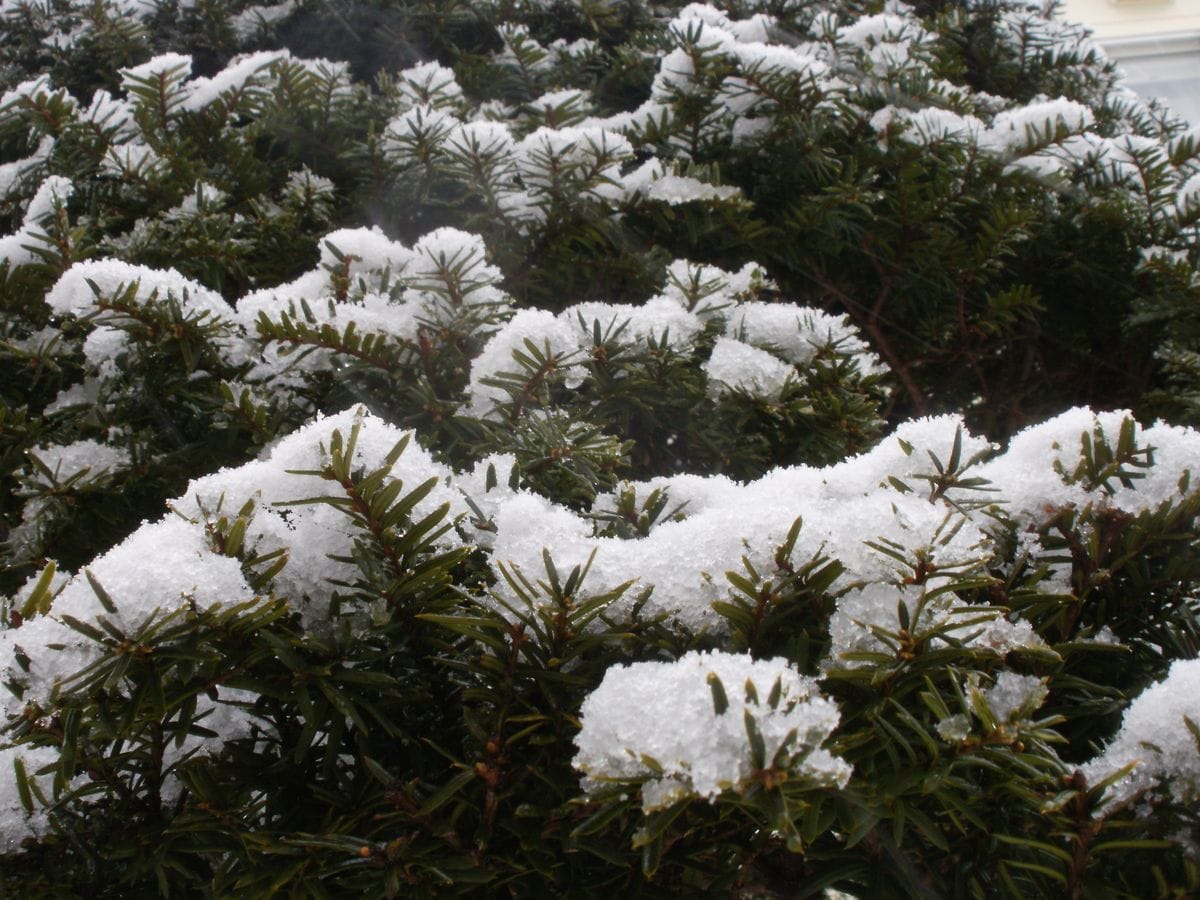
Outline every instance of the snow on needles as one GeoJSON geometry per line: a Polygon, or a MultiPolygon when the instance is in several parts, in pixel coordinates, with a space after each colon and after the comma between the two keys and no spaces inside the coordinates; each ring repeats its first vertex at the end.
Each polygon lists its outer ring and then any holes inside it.
{"type": "Polygon", "coordinates": [[[1107,788],[1104,798],[1108,805],[1120,807],[1148,795],[1167,794],[1181,805],[1195,805],[1200,798],[1200,745],[1196,732],[1200,722],[1200,659],[1174,661],[1164,680],[1148,688],[1126,709],[1120,731],[1103,753],[1083,767],[1084,774],[1092,785],[1116,775],[1129,766],[1128,771],[1107,788]]]}
{"type": "MultiPolygon", "coordinates": [[[[636,540],[596,536],[596,520],[506,483],[513,459],[492,456],[464,474],[449,470],[411,440],[388,470],[410,489],[433,479],[433,488],[412,513],[419,519],[445,504],[453,527],[438,539],[447,548],[474,543],[468,498],[478,498],[496,528],[489,544],[476,543],[497,577],[493,590],[511,606],[500,565],[540,577],[545,550],[560,570],[595,559],[578,596],[597,595],[635,578],[635,591],[653,588],[644,614],[667,613],[685,626],[719,635],[725,627],[710,605],[730,595],[722,574],[749,562],[761,572],[773,571],[776,550],[797,518],[803,522],[791,557],[796,564],[822,554],[844,565],[825,670],[861,665],[848,651],[896,652],[880,636],[967,620],[971,626],[955,638],[998,659],[1014,649],[1047,649],[1030,627],[938,589],[951,578],[983,572],[1010,535],[1034,527],[1059,504],[1078,508],[1110,504],[1137,515],[1193,496],[1200,433],[1161,425],[1141,429],[1127,415],[1078,409],[1023,432],[989,462],[968,464],[994,448],[966,432],[959,417],[945,416],[907,422],[871,451],[832,466],[779,468],[748,484],[687,474],[624,487],[639,494],[658,487],[689,506],[636,540]],[[1089,446],[1122,443],[1131,459],[1153,458],[1144,478],[1090,482],[1079,474],[1089,446]],[[950,487],[935,496],[929,490],[957,443],[965,471],[989,475],[996,490],[977,506],[978,490],[950,487]],[[923,584],[911,579],[916,564],[924,566],[923,584]],[[898,601],[908,609],[905,625],[896,618],[898,601]]],[[[330,493],[332,483],[318,473],[329,462],[335,434],[355,441],[353,469],[380,469],[406,433],[359,408],[318,419],[280,441],[265,458],[195,480],[161,521],[148,523],[60,587],[49,612],[0,630],[0,678],[17,692],[0,703],[13,715],[98,658],[101,647],[70,624],[105,619],[127,633],[172,610],[245,602],[256,596],[238,559],[218,552],[209,533],[222,517],[244,515],[246,549],[258,555],[281,551],[287,562],[266,589],[291,603],[310,630],[326,629],[336,581],[354,581],[353,566],[335,559],[351,557],[356,526],[331,504],[298,502],[330,493]]],[[[767,760],[818,787],[844,786],[850,768],[821,748],[839,720],[836,706],[786,663],[721,653],[691,653],[679,660],[614,668],[584,704],[576,761],[591,792],[614,780],[640,782],[646,810],[744,788],[765,762],[753,759],[747,716],[764,739],[767,760]],[[722,707],[710,675],[720,683],[728,709],[722,707]]],[[[1137,763],[1112,796],[1115,803],[1168,784],[1177,797],[1196,797],[1198,775],[1184,716],[1200,722],[1197,663],[1175,663],[1168,678],[1131,706],[1122,733],[1086,770],[1095,780],[1137,763]]],[[[971,686],[1001,725],[1024,719],[1046,696],[1039,679],[1001,672],[989,687],[971,686]]],[[[248,728],[247,717],[221,702],[206,721],[217,735],[196,749],[216,749],[248,728]]],[[[43,827],[37,819],[13,823],[12,783],[0,777],[0,816],[6,838],[43,827]]],[[[963,740],[970,722],[947,719],[938,728],[944,740],[963,740]]],[[[619,622],[629,599],[614,600],[608,617],[619,622]]],[[[357,627],[371,628],[370,610],[364,609],[357,627]]],[[[566,326],[550,315],[542,324],[566,326]]]]}
{"type": "Polygon", "coordinates": [[[583,789],[592,793],[614,782],[640,781],[644,811],[650,812],[696,796],[713,800],[725,790],[742,791],[763,770],[776,764],[792,779],[802,779],[815,787],[845,787],[853,769],[821,747],[840,721],[836,704],[821,694],[814,679],[799,674],[785,659],[753,660],[747,655],[693,651],[672,662],[643,662],[609,668],[600,686],[583,703],[574,766],[584,772],[583,789]],[[749,728],[756,728],[765,746],[765,759],[754,760],[749,728]]]}

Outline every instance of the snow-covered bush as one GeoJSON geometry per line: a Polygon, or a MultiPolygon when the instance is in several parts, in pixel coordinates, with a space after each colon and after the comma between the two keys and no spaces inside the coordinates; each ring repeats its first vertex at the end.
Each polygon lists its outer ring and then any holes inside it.
{"type": "Polygon", "coordinates": [[[861,896],[1141,896],[1197,893],[1200,438],[1195,421],[1200,135],[1129,91],[1083,30],[1028,2],[458,3],[377,0],[356,4],[0,3],[0,712],[0,891],[18,896],[572,894],[810,896],[831,887],[861,896]]]}

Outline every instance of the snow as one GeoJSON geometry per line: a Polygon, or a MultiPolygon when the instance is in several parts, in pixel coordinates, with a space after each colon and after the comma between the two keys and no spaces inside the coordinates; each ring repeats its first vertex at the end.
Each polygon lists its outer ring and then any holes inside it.
{"type": "Polygon", "coordinates": [[[758,399],[773,401],[779,400],[786,386],[796,381],[796,369],[765,351],[728,337],[719,337],[715,344],[710,357],[703,365],[703,370],[708,380],[708,392],[717,398],[732,393],[742,393],[758,399]]]}
{"type": "Polygon", "coordinates": [[[291,58],[290,53],[282,50],[256,52],[235,57],[225,69],[210,78],[202,77],[189,82],[189,93],[181,108],[192,111],[198,110],[215,102],[229,92],[241,91],[250,86],[260,85],[263,81],[263,74],[278,61],[291,58]]]}
{"type": "Polygon", "coordinates": [[[54,91],[49,75],[43,74],[22,82],[0,95],[0,112],[7,112],[27,101],[35,99],[40,95],[51,95],[54,91]]]}
{"type": "Polygon", "coordinates": [[[544,72],[550,69],[554,63],[552,55],[530,35],[528,25],[504,23],[497,27],[497,33],[504,43],[504,48],[493,56],[497,62],[534,73],[544,72]]]}
{"type": "Polygon", "coordinates": [[[259,29],[284,19],[294,11],[298,4],[298,0],[283,0],[283,2],[273,4],[248,7],[230,17],[230,25],[238,36],[243,39],[252,36],[259,29]]]}
{"type": "Polygon", "coordinates": [[[833,348],[841,355],[855,358],[863,375],[881,373],[886,370],[844,315],[833,315],[814,309],[797,307],[791,304],[752,301],[741,303],[727,311],[726,335],[758,348],[774,352],[784,360],[798,366],[808,366],[822,350],[833,348]]]}
{"type": "Polygon", "coordinates": [[[850,765],[821,748],[840,720],[836,705],[820,693],[816,681],[800,674],[783,659],[753,660],[747,655],[692,651],[673,662],[643,662],[609,668],[601,684],[583,703],[574,765],[584,773],[583,789],[592,794],[610,784],[633,780],[642,782],[643,810],[649,812],[669,806],[681,799],[699,797],[713,800],[725,791],[742,792],[752,784],[755,768],[745,719],[752,719],[765,743],[767,768],[781,754],[782,768],[791,777],[814,785],[844,787],[852,774],[850,765]],[[713,680],[718,680],[728,702],[720,713],[715,708],[713,680]],[[775,705],[768,702],[777,687],[779,696],[775,705]]]}
{"type": "Polygon", "coordinates": [[[7,854],[15,852],[24,838],[31,836],[40,836],[51,829],[49,819],[44,809],[36,808],[31,814],[25,810],[18,793],[15,767],[18,761],[22,764],[27,776],[37,785],[43,795],[48,796],[52,795],[52,784],[59,767],[59,749],[53,746],[43,747],[17,746],[0,749],[0,852],[7,854]],[[41,769],[48,769],[45,774],[38,774],[41,769]]]}
{"type": "Polygon", "coordinates": [[[962,115],[952,110],[935,107],[925,107],[915,111],[888,105],[875,113],[871,120],[872,129],[882,133],[887,132],[892,125],[904,131],[900,138],[905,142],[922,146],[928,146],[942,142],[950,142],[970,146],[978,145],[986,133],[986,127],[982,121],[973,115],[962,115]]]}
{"type": "MultiPolygon", "coordinates": [[[[994,450],[987,441],[966,432],[957,416],[908,421],[872,450],[832,466],[780,468],[744,485],[720,476],[679,475],[619,486],[635,500],[663,488],[670,510],[685,505],[637,540],[596,537],[596,520],[509,484],[514,458],[493,455],[461,475],[436,462],[404,432],[357,408],[317,420],[279,441],[262,459],[194,480],[166,518],[146,525],[63,584],[50,612],[0,632],[0,669],[31,698],[47,696],[57,681],[96,659],[97,646],[68,627],[64,615],[89,623],[102,615],[129,632],[162,611],[244,601],[254,597],[237,560],[216,553],[207,528],[247,507],[246,548],[259,554],[283,551],[288,562],[269,587],[292,604],[310,630],[326,628],[336,580],[353,581],[356,568],[333,558],[350,555],[356,531],[334,506],[298,502],[341,490],[319,473],[329,461],[336,431],[344,444],[356,432],[353,469],[381,468],[398,440],[411,439],[389,471],[411,488],[433,478],[435,487],[413,513],[420,518],[444,503],[461,525],[440,537],[442,547],[476,539],[497,579],[492,593],[497,608],[522,602],[503,579],[502,566],[538,581],[547,552],[560,571],[592,563],[579,597],[603,594],[634,578],[635,585],[607,609],[608,617],[619,623],[636,593],[652,588],[644,614],[666,614],[678,625],[720,636],[725,626],[710,605],[730,595],[723,573],[750,565],[770,576],[776,551],[795,520],[803,522],[789,562],[799,565],[820,554],[840,561],[847,569],[832,588],[840,596],[830,625],[831,651],[822,664],[825,673],[865,664],[851,652],[898,653],[902,625],[915,637],[948,626],[954,638],[997,659],[1018,648],[1051,652],[1025,621],[1009,621],[1000,610],[968,604],[940,588],[952,577],[982,573],[996,552],[997,528],[1005,522],[1018,534],[1049,514],[1047,504],[1113,504],[1137,512],[1192,496],[1196,489],[1183,476],[1200,458],[1200,433],[1161,423],[1133,431],[1135,447],[1152,446],[1155,464],[1141,480],[1088,487],[1075,478],[1082,432],[1116,441],[1126,414],[1075,409],[1015,436],[1006,451],[968,470],[995,481],[987,509],[960,504],[973,493],[962,489],[931,498],[928,482],[949,459],[957,432],[963,464],[994,450]],[[106,612],[86,573],[112,596],[117,612],[106,612]],[[16,662],[18,653],[32,660],[27,673],[16,662]]],[[[850,768],[820,748],[838,721],[836,706],[782,660],[754,660],[730,653],[692,653],[674,662],[646,662],[612,669],[584,705],[576,761],[589,793],[623,780],[641,783],[644,809],[746,789],[753,774],[743,717],[747,711],[764,735],[770,757],[798,729],[787,764],[793,776],[831,787],[845,785],[850,768]],[[715,712],[710,672],[720,679],[730,711],[715,712]],[[774,709],[765,702],[778,678],[782,700],[774,709]],[[759,700],[744,695],[748,678],[759,700]]],[[[1139,766],[1112,796],[1116,803],[1155,789],[1195,799],[1199,777],[1181,716],[1199,717],[1200,664],[1175,663],[1169,678],[1131,705],[1123,731],[1086,771],[1097,779],[1133,760],[1139,766]],[[1148,733],[1156,734],[1153,749],[1137,743],[1148,733]]],[[[967,688],[978,721],[1014,732],[1039,708],[1047,689],[1039,678],[1002,671],[985,681],[969,674],[967,688]]],[[[498,361],[516,338],[538,337],[577,347],[579,332],[548,312],[524,310],[491,353],[498,361]]],[[[207,721],[219,734],[205,749],[245,732],[253,721],[235,707],[222,704],[207,721]]],[[[975,726],[957,713],[937,726],[944,741],[964,741],[975,726]]],[[[76,471],[87,447],[58,449],[58,464],[76,471]]],[[[10,837],[40,826],[13,812],[4,825],[10,837]]],[[[616,492],[599,499],[592,512],[615,509],[616,492]]]]}
{"type": "Polygon", "coordinates": [[[45,219],[53,214],[56,205],[66,205],[73,193],[73,184],[63,176],[49,176],[41,184],[28,205],[21,228],[12,235],[0,238],[0,260],[7,260],[10,266],[14,268],[40,259],[34,248],[52,249],[44,239],[49,235],[44,227],[45,219]]]}
{"type": "Polygon", "coordinates": [[[330,233],[321,242],[320,266],[339,270],[348,262],[346,274],[352,280],[368,274],[388,271],[394,276],[403,273],[414,258],[414,253],[399,242],[389,239],[377,225],[369,228],[344,228],[330,233]]]}
{"type": "MultiPolygon", "coordinates": [[[[620,167],[623,162],[633,157],[633,148],[628,139],[617,132],[596,127],[573,126],[554,128],[542,126],[521,140],[513,149],[516,168],[533,204],[556,200],[566,190],[575,198],[619,200],[624,193],[620,182],[620,167]]],[[[533,211],[538,221],[545,213],[535,207],[533,211]]]]}
{"type": "MultiPolygon", "coordinates": [[[[330,557],[350,555],[353,548],[353,528],[344,513],[327,504],[295,503],[306,498],[341,494],[342,489],[321,476],[297,473],[319,471],[329,463],[334,432],[340,433],[345,447],[352,433],[358,433],[351,467],[369,472],[387,466],[386,457],[402,439],[410,442],[390,470],[390,477],[402,480],[408,492],[433,477],[439,483],[415,508],[412,515],[419,520],[448,502],[452,519],[469,511],[461,492],[447,484],[451,474],[415,442],[411,431],[404,431],[368,414],[363,408],[352,408],[336,415],[320,417],[276,443],[265,458],[194,480],[184,495],[170,504],[177,514],[187,519],[196,533],[204,534],[203,523],[236,514],[248,501],[253,506],[244,541],[260,555],[283,550],[289,562],[273,582],[276,595],[290,598],[313,629],[324,625],[335,588],[330,580],[352,580],[357,570],[352,564],[338,562],[330,557]]],[[[444,546],[461,546],[453,530],[441,539],[444,546]]]]}
{"type": "Polygon", "coordinates": [[[853,23],[840,28],[837,36],[840,43],[856,47],[869,47],[880,43],[911,39],[925,34],[918,21],[911,18],[885,14],[858,17],[853,23]]]}
{"type": "Polygon", "coordinates": [[[1079,465],[1082,435],[1092,440],[1102,439],[1115,448],[1124,422],[1133,420],[1129,411],[1096,412],[1081,406],[1027,428],[1013,437],[1006,453],[977,467],[975,475],[988,479],[999,494],[1006,514],[1018,525],[1036,527],[1069,506],[1081,509],[1089,505],[1106,506],[1136,515],[1165,503],[1178,501],[1186,495],[1180,480],[1185,472],[1200,475],[1200,434],[1191,429],[1159,424],[1146,428],[1134,425],[1134,437],[1137,447],[1151,448],[1157,464],[1148,469],[1132,469],[1136,476],[1128,488],[1115,478],[1089,489],[1085,477],[1073,477],[1079,465]]]}
{"type": "Polygon", "coordinates": [[[56,143],[55,138],[45,134],[39,142],[38,146],[31,155],[25,158],[0,165],[0,201],[6,200],[13,193],[24,189],[28,180],[48,158],[56,143]]]}
{"type": "Polygon", "coordinates": [[[704,319],[717,314],[754,292],[759,287],[768,288],[772,286],[761,268],[756,263],[748,263],[736,273],[726,271],[712,265],[698,264],[685,260],[675,260],[666,268],[667,283],[661,296],[671,300],[704,319]]]}
{"type": "Polygon", "coordinates": [[[997,674],[994,684],[980,692],[977,685],[973,687],[971,694],[980,696],[997,722],[1003,723],[1033,712],[1043,703],[1049,692],[1043,679],[1029,675],[1022,675],[1008,671],[1003,671],[997,674]]]}
{"type": "Polygon", "coordinates": [[[743,195],[738,187],[709,184],[687,176],[665,175],[652,181],[644,191],[644,195],[649,199],[668,203],[671,207],[691,202],[728,202],[739,198],[743,195]]]}
{"type": "MultiPolygon", "coordinates": [[[[185,316],[206,315],[212,324],[229,320],[231,311],[220,295],[173,270],[160,270],[110,259],[98,259],[76,263],[64,273],[46,295],[45,301],[56,313],[84,318],[102,310],[101,302],[109,302],[131,286],[137,286],[128,299],[135,306],[144,306],[156,300],[161,301],[171,298],[177,303],[185,316]]],[[[128,343],[128,336],[105,322],[122,320],[125,315],[117,310],[102,315],[84,347],[86,357],[96,366],[115,359],[128,343]]]]}
{"type": "Polygon", "coordinates": [[[112,133],[114,140],[127,140],[132,135],[135,125],[132,106],[127,100],[114,98],[107,90],[96,90],[89,105],[82,115],[83,120],[112,133]]]}
{"type": "Polygon", "coordinates": [[[94,478],[106,473],[111,474],[126,468],[131,464],[130,453],[125,449],[101,443],[93,439],[82,439],[68,444],[56,445],[42,445],[28,451],[29,455],[37,458],[52,474],[48,478],[41,470],[35,470],[35,476],[48,485],[55,483],[62,484],[78,474],[85,473],[94,478]]]}
{"type": "Polygon", "coordinates": [[[422,291],[441,290],[452,296],[461,296],[467,304],[494,301],[494,292],[482,291],[482,297],[472,296],[483,289],[500,284],[503,276],[497,267],[488,262],[488,249],[479,235],[448,227],[443,227],[430,232],[418,239],[413,248],[413,260],[409,278],[412,285],[422,291]]]}
{"type": "Polygon", "coordinates": [[[167,163],[151,145],[135,141],[130,143],[110,145],[101,163],[101,173],[124,178],[141,179],[150,179],[165,170],[167,163]]]}
{"type": "Polygon", "coordinates": [[[1180,188],[1177,194],[1176,205],[1182,211],[1191,213],[1200,208],[1200,171],[1187,179],[1180,188]]]}
{"type": "Polygon", "coordinates": [[[396,86],[398,95],[402,108],[410,108],[424,106],[437,108],[456,105],[461,102],[463,94],[453,71],[434,61],[422,63],[406,69],[399,73],[396,86]]]}
{"type": "MultiPolygon", "coordinates": [[[[512,373],[524,378],[532,377],[514,357],[514,351],[529,356],[528,342],[548,360],[555,358],[561,361],[572,357],[581,347],[580,336],[569,324],[548,311],[532,309],[518,311],[489,341],[472,364],[468,397],[467,414],[482,418],[498,418],[500,413],[497,407],[509,400],[509,395],[503,388],[484,382],[504,373],[512,373]]],[[[560,370],[561,364],[556,361],[550,371],[551,378],[560,370]]],[[[571,378],[577,383],[582,375],[575,375],[571,378]]]]}
{"type": "Polygon", "coordinates": [[[458,155],[466,159],[493,159],[508,162],[514,151],[515,142],[508,127],[502,123],[489,121],[474,121],[457,124],[449,131],[445,144],[448,153],[458,155]]]}
{"type": "Polygon", "coordinates": [[[128,92],[141,83],[163,79],[169,83],[184,80],[192,74],[192,56],[172,52],[159,55],[142,64],[120,70],[122,78],[122,88],[128,92]]]}
{"type": "Polygon", "coordinates": [[[554,56],[557,62],[561,63],[569,60],[587,57],[596,54],[600,49],[600,42],[587,38],[580,38],[569,42],[562,38],[558,38],[546,47],[554,56]]]}
{"type": "Polygon", "coordinates": [[[1095,117],[1091,109],[1080,103],[1061,97],[1057,99],[1031,103],[1025,106],[1003,111],[996,115],[989,128],[983,142],[985,148],[996,154],[1018,154],[1026,152],[1033,147],[1054,141],[1060,128],[1072,133],[1084,132],[1094,124],[1095,117]]]}
{"type": "Polygon", "coordinates": [[[384,132],[384,149],[400,165],[425,164],[432,153],[439,149],[446,139],[462,123],[452,112],[423,104],[405,111],[390,121],[384,132]]]}
{"type": "Polygon", "coordinates": [[[549,114],[561,108],[569,110],[576,114],[587,111],[591,106],[590,95],[586,91],[579,89],[561,89],[547,92],[526,104],[529,108],[549,114]]]}
{"type": "Polygon", "coordinates": [[[1147,795],[1169,797],[1181,805],[1194,806],[1200,798],[1200,750],[1195,736],[1187,726],[1185,718],[1200,726],[1200,659],[1174,661],[1165,678],[1142,692],[1126,709],[1119,732],[1102,753],[1082,768],[1092,786],[1114,775],[1128,765],[1132,769],[1106,789],[1100,814],[1106,815],[1147,795]]]}
{"type": "Polygon", "coordinates": [[[594,302],[576,304],[558,315],[565,324],[578,328],[580,345],[585,347],[593,343],[594,327],[598,323],[602,337],[624,325],[624,329],[620,332],[620,340],[626,342],[633,341],[644,344],[666,340],[668,346],[680,351],[688,349],[703,327],[699,317],[666,298],[658,296],[641,305],[613,304],[594,302]]]}
{"type": "MultiPolygon", "coordinates": [[[[623,484],[582,512],[510,485],[515,457],[495,454],[456,474],[412,441],[388,474],[413,487],[432,477],[437,487],[416,509],[419,517],[446,503],[459,525],[440,539],[443,546],[477,545],[496,582],[496,607],[520,600],[499,576],[510,566],[537,580],[548,552],[560,571],[593,562],[581,596],[602,594],[633,578],[636,585],[608,609],[618,622],[637,591],[652,590],[645,612],[719,639],[727,626],[711,606],[731,595],[724,574],[751,565],[771,576],[776,548],[797,518],[804,522],[790,562],[826,555],[844,564],[823,673],[864,664],[850,653],[894,654],[902,635],[949,627],[967,646],[997,661],[1016,649],[1051,650],[1026,622],[937,591],[952,578],[985,572],[1014,538],[1020,555],[1052,567],[1046,588],[1064,588],[1069,566],[1049,559],[1036,531],[1065,510],[1144,514],[1195,496],[1200,433],[1167,424],[1131,427],[1141,466],[1129,485],[1114,477],[1093,486],[1079,470],[1082,433],[1115,445],[1130,414],[1078,408],[1024,430],[1003,451],[964,430],[960,416],[940,416],[907,422],[866,453],[831,466],[778,468],[749,483],[685,474],[623,484]],[[594,514],[615,511],[622,491],[642,500],[660,488],[679,511],[634,541],[600,536],[594,514]],[[969,469],[994,490],[930,492],[959,431],[963,461],[994,454],[969,469]]],[[[486,115],[517,116],[501,106],[469,112],[452,71],[430,61],[400,72],[384,148],[399,163],[454,162],[465,185],[485,168],[501,215],[529,228],[552,202],[741,202],[738,189],[686,176],[686,150],[667,138],[663,152],[683,159],[647,159],[629,136],[666,112],[665,99],[710,90],[696,81],[686,35],[731,66],[702,130],[706,136],[750,141],[774,123],[752,76],[784,77],[864,113],[887,153],[897,144],[958,146],[1043,178],[1098,178],[1113,186],[1138,190],[1142,158],[1169,168],[1165,193],[1182,216],[1200,206],[1200,175],[1183,164],[1172,169],[1162,140],[1121,130],[1125,123],[1105,121],[1102,137],[1088,104],[1060,97],[1019,104],[937,83],[923,58],[930,37],[897,2],[840,27],[833,16],[815,24],[830,40],[775,45],[773,18],[761,14],[739,21],[703,3],[679,11],[648,102],[636,110],[561,126],[537,111],[569,105],[571,120],[588,112],[587,93],[555,87],[532,102],[516,132],[486,115]],[[895,72],[929,81],[928,104],[878,106],[895,72]]],[[[691,353],[706,323],[723,330],[703,366],[713,397],[742,392],[770,403],[832,349],[870,376],[885,370],[846,318],[756,296],[772,283],[755,263],[734,272],[681,259],[670,264],[661,293],[641,305],[597,302],[514,312],[482,239],[459,229],[439,228],[407,247],[372,227],[328,234],[318,268],[290,283],[243,297],[234,315],[219,296],[179,274],[100,259],[73,265],[46,297],[55,314],[94,318],[82,351],[94,370],[45,409],[95,403],[127,336],[98,312],[90,281],[108,294],[136,281],[135,304],[171,295],[189,311],[225,321],[227,358],[251,362],[245,339],[260,313],[275,318],[308,302],[314,323],[407,341],[461,307],[487,308],[489,340],[472,366],[463,413],[497,420],[508,393],[486,381],[521,368],[512,356],[534,347],[564,360],[548,376],[569,389],[582,385],[594,333],[625,324],[620,340],[641,345],[664,340],[677,353],[691,353]],[[352,283],[348,298],[335,297],[336,275],[344,269],[352,283]]],[[[355,409],[319,419],[279,441],[258,460],[196,479],[161,521],[149,522],[76,575],[59,575],[52,612],[0,630],[0,669],[36,700],[97,656],[97,646],[68,627],[65,616],[134,630],[162,611],[240,602],[254,596],[238,561],[215,552],[207,528],[249,503],[246,543],[259,554],[282,550],[288,563],[270,585],[315,632],[327,626],[336,579],[353,580],[357,570],[346,562],[356,535],[346,516],[330,505],[296,502],[341,489],[312,472],[328,464],[334,433],[358,432],[354,467],[381,468],[396,441],[415,436],[355,409]],[[118,611],[106,612],[87,574],[111,593],[118,611]]],[[[815,784],[844,787],[851,769],[820,747],[839,722],[835,705],[785,661],[695,651],[678,660],[614,666],[584,704],[575,761],[589,793],[628,779],[641,783],[644,810],[748,788],[754,776],[743,717],[749,713],[773,750],[788,744],[792,774],[815,784]],[[722,683],[730,709],[715,710],[712,675],[722,683]],[[780,704],[765,703],[778,682],[780,704]]],[[[1183,716],[1200,723],[1200,661],[1181,661],[1129,706],[1120,734],[1084,770],[1093,783],[1132,764],[1133,770],[1105,793],[1111,807],[1158,795],[1193,804],[1200,798],[1200,764],[1183,716]]],[[[936,727],[943,740],[963,741],[990,715],[997,727],[1019,727],[1040,707],[1048,688],[1040,678],[1003,671],[965,683],[975,711],[946,717],[936,727]]],[[[124,72],[125,88],[172,71],[174,103],[198,111],[236,88],[263,82],[270,66],[291,57],[284,51],[241,56],[217,76],[189,80],[191,58],[169,53],[124,72]]],[[[112,177],[154,173],[163,163],[151,146],[132,138],[132,103],[99,91],[84,115],[114,132],[101,172],[112,177]]],[[[121,447],[83,439],[30,449],[59,479],[118,472],[132,461],[121,447]]],[[[33,770],[56,762],[53,750],[0,749],[0,841],[44,829],[44,816],[26,820],[7,773],[17,755],[33,770]]],[[[18,233],[0,239],[0,257],[28,263],[41,218],[70,197],[71,183],[57,176],[41,182],[18,233]]],[[[299,366],[272,344],[247,378],[257,392],[285,391],[336,359],[328,350],[311,353],[299,366]]],[[[1050,59],[1097,52],[1081,33],[1030,12],[1003,15],[1008,32],[1048,34],[1050,59]]],[[[213,748],[252,727],[234,691],[206,706],[213,748]]],[[[23,191],[55,147],[48,136],[28,158],[0,166],[0,197],[23,191]]],[[[4,93],[0,113],[11,115],[23,100],[53,91],[49,79],[39,77],[4,93]]],[[[292,61],[333,81],[338,97],[350,96],[345,66],[319,61],[292,61]]],[[[565,56],[595,52],[593,41],[551,44],[538,70],[565,56]]],[[[508,28],[501,57],[517,66],[516,44],[539,49],[525,29],[508,28]]],[[[286,16],[293,3],[244,13],[244,24],[286,16]]],[[[328,181],[294,172],[294,189],[327,192],[328,181]]],[[[1108,628],[1078,638],[1095,644],[1117,641],[1108,628]]],[[[163,218],[195,211],[194,194],[163,218]]],[[[193,735],[178,753],[202,746],[193,735]]]]}
{"type": "Polygon", "coordinates": [[[20,700],[5,701],[13,713],[30,701],[44,703],[57,684],[99,657],[100,646],[64,623],[67,616],[89,624],[102,616],[127,635],[136,632],[155,617],[187,605],[203,608],[216,604],[245,602],[254,596],[246,584],[237,560],[213,553],[206,532],[170,514],[156,523],[144,525],[127,539],[92,562],[85,571],[71,578],[55,599],[50,613],[24,622],[20,627],[0,631],[0,669],[5,679],[24,688],[20,700]],[[93,586],[93,580],[111,599],[116,611],[108,611],[93,586]],[[17,648],[29,660],[27,672],[16,661],[17,648]]]}

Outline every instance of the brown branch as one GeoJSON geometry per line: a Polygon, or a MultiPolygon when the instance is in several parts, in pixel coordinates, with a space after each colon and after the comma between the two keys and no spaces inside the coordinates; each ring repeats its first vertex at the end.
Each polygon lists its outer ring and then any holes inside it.
{"type": "Polygon", "coordinates": [[[856,324],[867,333],[875,347],[895,374],[910,397],[918,414],[927,415],[930,409],[928,399],[917,384],[906,362],[899,356],[879,326],[877,316],[868,311],[864,304],[849,295],[837,285],[818,272],[814,276],[819,285],[841,302],[856,324]]]}

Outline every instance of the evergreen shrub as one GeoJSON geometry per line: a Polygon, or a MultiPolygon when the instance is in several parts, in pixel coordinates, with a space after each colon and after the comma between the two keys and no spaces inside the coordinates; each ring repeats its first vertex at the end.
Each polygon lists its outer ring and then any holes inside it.
{"type": "Polygon", "coordinates": [[[1199,892],[1200,710],[1200,431],[1200,131],[1127,90],[1085,30],[1026,0],[739,0],[717,5],[600,0],[304,2],[3,0],[0,80],[0,889],[12,896],[815,896],[1187,896],[1199,892]]]}

